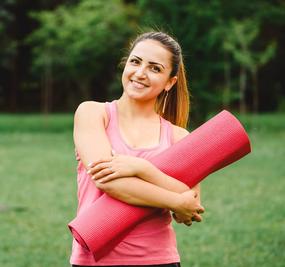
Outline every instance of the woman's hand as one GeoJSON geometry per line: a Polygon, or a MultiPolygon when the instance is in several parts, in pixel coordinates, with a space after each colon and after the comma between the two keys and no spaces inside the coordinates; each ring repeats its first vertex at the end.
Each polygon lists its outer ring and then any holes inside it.
{"type": "Polygon", "coordinates": [[[199,214],[204,213],[204,207],[201,206],[199,201],[197,192],[193,190],[189,190],[181,194],[181,198],[179,204],[172,210],[174,211],[173,216],[177,223],[183,223],[188,226],[191,226],[193,221],[200,222],[202,221],[202,216],[199,214]]]}
{"type": "Polygon", "coordinates": [[[113,156],[102,159],[92,163],[88,165],[89,169],[88,169],[87,173],[91,175],[93,180],[95,180],[101,183],[105,183],[115,179],[126,177],[140,177],[141,172],[150,164],[147,160],[141,158],[130,156],[116,154],[112,152],[113,156]]]}

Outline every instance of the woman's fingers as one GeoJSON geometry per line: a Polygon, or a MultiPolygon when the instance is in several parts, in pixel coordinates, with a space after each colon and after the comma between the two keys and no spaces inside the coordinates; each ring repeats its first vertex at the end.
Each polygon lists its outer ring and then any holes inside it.
{"type": "Polygon", "coordinates": [[[173,213],[172,215],[176,222],[178,223],[182,223],[188,226],[191,226],[192,224],[192,219],[186,218],[188,219],[180,217],[179,214],[173,213]]]}
{"type": "Polygon", "coordinates": [[[200,214],[201,214],[205,212],[205,208],[204,207],[200,205],[201,206],[197,209],[197,213],[200,214]]]}
{"type": "Polygon", "coordinates": [[[101,179],[102,178],[106,176],[114,173],[115,172],[112,168],[110,164],[109,165],[107,164],[103,164],[105,165],[99,168],[99,169],[92,173],[89,173],[92,175],[92,179],[95,180],[101,179]]]}
{"type": "Polygon", "coordinates": [[[191,220],[184,222],[185,225],[190,226],[192,225],[192,220],[191,220]]]}
{"type": "Polygon", "coordinates": [[[184,223],[186,225],[191,226],[194,221],[197,222],[201,222],[202,220],[202,216],[196,212],[193,213],[188,215],[176,213],[173,213],[172,216],[178,224],[179,223],[184,223]]]}
{"type": "Polygon", "coordinates": [[[99,164],[106,162],[112,161],[113,157],[105,157],[107,158],[102,158],[97,160],[93,162],[90,162],[87,166],[89,170],[94,168],[95,167],[99,164]]]}
{"type": "Polygon", "coordinates": [[[186,216],[181,214],[173,213],[172,215],[176,222],[179,223],[183,223],[188,226],[191,226],[192,224],[192,218],[194,217],[189,218],[188,215],[186,218],[186,216]]]}
{"type": "Polygon", "coordinates": [[[100,172],[101,171],[110,167],[111,165],[111,160],[105,161],[101,160],[103,161],[97,163],[87,171],[87,174],[92,175],[93,175],[100,172]]]}
{"type": "Polygon", "coordinates": [[[116,173],[112,173],[108,175],[107,175],[102,178],[98,179],[96,179],[96,182],[102,183],[106,183],[118,178],[118,177],[116,173]]]}
{"type": "Polygon", "coordinates": [[[196,213],[196,214],[193,215],[192,220],[197,222],[201,222],[202,220],[202,216],[196,213]]]}
{"type": "Polygon", "coordinates": [[[172,214],[172,215],[176,222],[179,223],[183,223],[183,220],[175,213],[172,214]]]}

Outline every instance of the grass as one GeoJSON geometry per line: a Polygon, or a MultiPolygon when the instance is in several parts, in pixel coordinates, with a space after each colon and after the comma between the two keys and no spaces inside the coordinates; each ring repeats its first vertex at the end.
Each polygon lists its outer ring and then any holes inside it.
{"type": "MultiPolygon", "coordinates": [[[[285,197],[285,151],[284,147],[285,137],[285,114],[272,115],[239,116],[249,133],[253,150],[251,154],[231,166],[211,175],[202,185],[202,202],[206,209],[203,222],[189,228],[182,225],[175,225],[180,253],[183,267],[212,267],[216,266],[233,267],[280,267],[285,265],[285,211],[284,207],[285,197]]],[[[14,116],[8,115],[0,115],[0,226],[0,265],[7,267],[35,267],[68,266],[71,244],[71,236],[66,226],[67,222],[73,218],[76,210],[76,164],[73,153],[72,134],[72,116],[68,115],[49,116],[46,124],[46,118],[36,115],[14,116]]]]}
{"type": "Polygon", "coordinates": [[[20,133],[25,132],[33,133],[37,132],[48,133],[59,133],[71,131],[73,127],[73,116],[70,114],[53,114],[49,115],[29,114],[13,114],[15,115],[7,114],[0,114],[0,133],[7,133],[16,132],[20,133]]]}
{"type": "Polygon", "coordinates": [[[4,266],[30,267],[68,266],[68,257],[71,238],[66,226],[68,220],[74,216],[76,203],[75,196],[75,171],[74,158],[72,154],[72,133],[55,134],[51,133],[15,133],[11,134],[3,133],[0,139],[1,152],[0,183],[0,203],[2,207],[0,214],[1,227],[0,232],[1,239],[0,248],[0,263],[4,266]]]}

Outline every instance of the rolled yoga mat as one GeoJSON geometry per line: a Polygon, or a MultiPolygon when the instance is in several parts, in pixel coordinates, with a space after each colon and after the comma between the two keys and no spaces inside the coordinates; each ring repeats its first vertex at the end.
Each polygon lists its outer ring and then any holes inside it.
{"type": "MultiPolygon", "coordinates": [[[[181,181],[188,185],[189,187],[193,187],[211,173],[220,169],[240,159],[251,151],[249,139],[245,131],[239,121],[230,113],[224,110],[212,118],[178,142],[150,160],[155,166],[168,175],[181,181]]],[[[150,208],[136,207],[114,199],[105,194],[98,199],[88,208],[82,212],[72,221],[68,225],[75,239],[83,246],[93,253],[97,261],[111,250],[140,222],[147,217],[153,214],[158,209],[150,208]]]]}

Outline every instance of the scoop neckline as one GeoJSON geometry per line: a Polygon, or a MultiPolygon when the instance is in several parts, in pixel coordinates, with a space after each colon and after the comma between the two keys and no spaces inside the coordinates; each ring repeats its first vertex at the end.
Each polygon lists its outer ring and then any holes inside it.
{"type": "Polygon", "coordinates": [[[114,108],[116,120],[116,125],[118,133],[118,135],[123,144],[129,149],[135,151],[148,151],[156,149],[160,147],[162,143],[162,134],[163,130],[162,123],[162,118],[163,117],[159,116],[160,124],[159,143],[158,144],[151,147],[141,147],[136,148],[131,146],[131,145],[127,143],[123,136],[121,132],[119,121],[118,110],[117,104],[117,100],[115,100],[114,103],[114,108]]]}

